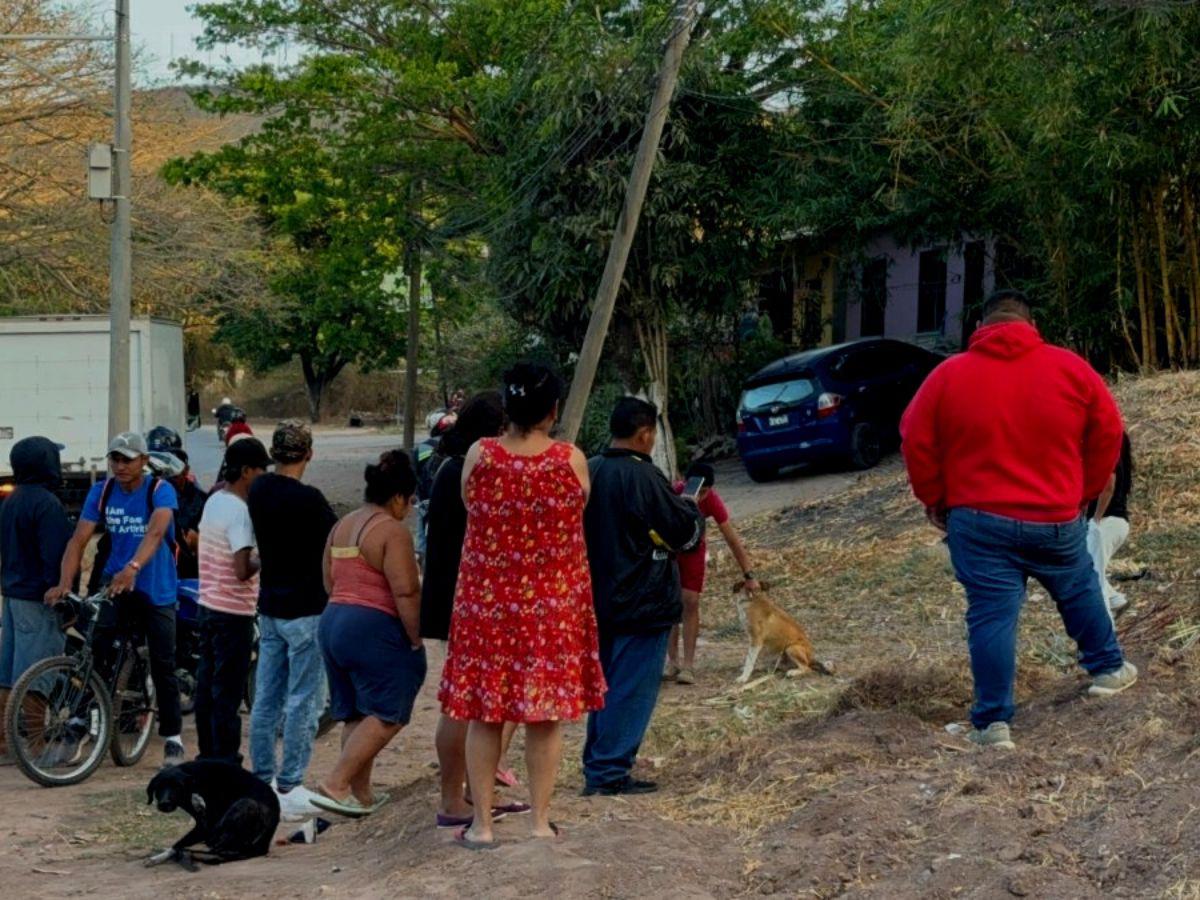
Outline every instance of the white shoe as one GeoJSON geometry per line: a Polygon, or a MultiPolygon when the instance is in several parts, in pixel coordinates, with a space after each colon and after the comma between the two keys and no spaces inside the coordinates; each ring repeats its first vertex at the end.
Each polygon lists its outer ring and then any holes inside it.
{"type": "Polygon", "coordinates": [[[298,785],[285,794],[276,792],[280,802],[282,821],[297,822],[315,817],[320,811],[311,801],[315,794],[302,785],[298,785]]]}
{"type": "Polygon", "coordinates": [[[1128,599],[1123,593],[1115,592],[1108,597],[1108,605],[1111,612],[1115,613],[1125,608],[1128,604],[1128,599]]]}

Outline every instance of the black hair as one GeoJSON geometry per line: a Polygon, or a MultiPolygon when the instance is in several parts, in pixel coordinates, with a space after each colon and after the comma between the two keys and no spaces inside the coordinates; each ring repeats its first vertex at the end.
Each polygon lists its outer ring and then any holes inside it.
{"type": "Polygon", "coordinates": [[[654,404],[636,397],[626,396],[618,400],[610,417],[610,432],[613,438],[621,440],[632,438],[637,432],[646,427],[657,427],[658,410],[654,404]]]}
{"type": "Polygon", "coordinates": [[[1033,305],[1027,295],[1022,291],[1012,288],[1002,288],[995,291],[987,298],[982,307],[981,315],[984,319],[997,312],[1013,312],[1030,317],[1033,305]]]}
{"type": "Polygon", "coordinates": [[[365,483],[364,498],[367,502],[382,506],[398,495],[409,499],[416,493],[417,479],[409,454],[402,450],[391,450],[382,454],[377,464],[368,465],[365,470],[365,483]]]}
{"type": "Polygon", "coordinates": [[[465,455],[472,445],[481,439],[498,436],[505,424],[504,404],[500,393],[496,391],[487,391],[475,395],[465,402],[458,414],[456,422],[442,437],[438,445],[437,451],[440,455],[448,457],[465,455]]]}
{"type": "Polygon", "coordinates": [[[715,469],[711,464],[700,461],[692,463],[685,472],[685,479],[688,480],[698,477],[703,478],[703,487],[712,488],[715,484],[715,469]]]}
{"type": "Polygon", "coordinates": [[[510,422],[523,432],[528,432],[551,415],[562,396],[563,382],[552,369],[539,363],[521,362],[508,369],[503,375],[503,408],[510,422]]]}

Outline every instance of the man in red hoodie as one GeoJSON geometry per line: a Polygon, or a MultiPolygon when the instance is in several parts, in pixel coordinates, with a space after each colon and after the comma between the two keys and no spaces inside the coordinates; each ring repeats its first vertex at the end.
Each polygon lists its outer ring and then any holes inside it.
{"type": "Polygon", "coordinates": [[[1102,697],[1120,692],[1137,681],[1137,668],[1124,660],[1086,544],[1087,527],[1081,510],[1105,489],[1120,452],[1123,426],[1116,404],[1100,376],[1080,356],[1044,342],[1033,323],[1028,299],[1018,291],[1002,290],[987,299],[982,324],[972,337],[968,351],[946,361],[930,375],[907,409],[901,424],[904,456],[913,490],[934,525],[945,532],[956,574],[966,591],[968,640],[975,686],[971,740],[982,746],[1013,747],[1008,724],[1013,715],[1017,625],[1030,576],[1041,582],[1055,601],[1067,631],[1078,646],[1080,663],[1094,678],[1088,693],[1102,697]]]}

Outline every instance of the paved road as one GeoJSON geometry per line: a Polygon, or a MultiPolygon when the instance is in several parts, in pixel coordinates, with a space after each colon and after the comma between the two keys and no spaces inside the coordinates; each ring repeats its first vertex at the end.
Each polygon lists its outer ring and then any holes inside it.
{"type": "MultiPolygon", "coordinates": [[[[401,447],[401,437],[396,434],[380,433],[372,429],[318,429],[314,436],[314,460],[305,479],[320,488],[337,508],[348,508],[357,502],[361,492],[363,468],[386,450],[401,447]]],[[[837,493],[855,480],[857,472],[794,472],[768,484],[757,484],[751,481],[737,459],[723,461],[717,465],[718,489],[734,517],[743,518],[817,499],[837,493]]],[[[206,427],[187,436],[187,447],[201,484],[207,487],[215,481],[222,456],[222,450],[213,427],[206,427]]],[[[268,444],[271,425],[251,423],[258,437],[268,444]]],[[[899,465],[898,459],[894,457],[884,462],[885,467],[899,465]]]]}
{"type": "MultiPolygon", "coordinates": [[[[314,432],[314,458],[304,479],[320,488],[335,506],[349,506],[356,502],[362,488],[363,469],[384,451],[399,448],[402,444],[401,435],[381,433],[372,429],[318,429],[314,432]]],[[[206,427],[187,435],[186,445],[193,467],[201,484],[207,488],[216,480],[224,449],[217,439],[215,427],[206,427]]],[[[257,437],[269,446],[272,425],[251,423],[257,437]]]]}

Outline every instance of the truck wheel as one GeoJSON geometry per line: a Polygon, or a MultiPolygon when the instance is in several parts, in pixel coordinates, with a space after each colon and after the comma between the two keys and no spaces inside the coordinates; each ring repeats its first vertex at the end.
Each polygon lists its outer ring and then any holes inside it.
{"type": "Polygon", "coordinates": [[[778,469],[770,466],[746,464],[746,470],[751,480],[757,483],[765,483],[774,480],[778,475],[778,469]]]}
{"type": "Polygon", "coordinates": [[[880,462],[882,455],[882,445],[878,430],[871,422],[861,422],[855,425],[851,433],[851,461],[855,469],[864,470],[873,468],[880,462]]]}

